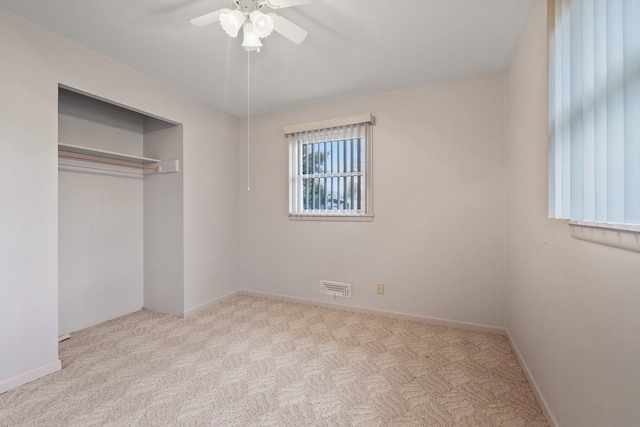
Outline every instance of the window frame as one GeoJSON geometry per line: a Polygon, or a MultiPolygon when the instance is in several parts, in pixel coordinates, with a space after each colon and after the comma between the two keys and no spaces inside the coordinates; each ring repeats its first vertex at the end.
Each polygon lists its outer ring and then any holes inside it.
{"type": "MultiPolygon", "coordinates": [[[[373,178],[373,158],[372,127],[374,123],[374,119],[370,112],[356,115],[331,119],[322,121],[285,126],[283,132],[289,146],[289,219],[296,220],[345,221],[373,221],[373,191],[372,186],[373,178]],[[309,133],[318,132],[319,135],[333,134],[337,133],[351,135],[356,128],[357,139],[364,138],[362,161],[364,161],[364,170],[360,171],[338,172],[336,171],[310,174],[302,172],[301,165],[303,161],[301,150],[304,145],[332,143],[332,152],[334,142],[340,141],[340,139],[325,137],[313,142],[308,140],[309,133]],[[362,176],[362,183],[360,193],[361,207],[359,211],[341,209],[303,210],[303,197],[300,192],[304,187],[303,183],[305,179],[326,179],[352,176],[362,176]]],[[[355,139],[351,137],[347,139],[355,139]]]]}
{"type": "Polygon", "coordinates": [[[640,252],[640,206],[638,202],[640,170],[639,163],[640,146],[637,128],[625,125],[634,122],[640,109],[640,80],[632,80],[640,62],[626,61],[626,57],[636,57],[640,32],[635,24],[640,13],[640,5],[634,1],[620,0],[611,3],[576,0],[548,0],[548,40],[549,128],[549,218],[566,221],[574,238],[624,249],[640,252]]]}

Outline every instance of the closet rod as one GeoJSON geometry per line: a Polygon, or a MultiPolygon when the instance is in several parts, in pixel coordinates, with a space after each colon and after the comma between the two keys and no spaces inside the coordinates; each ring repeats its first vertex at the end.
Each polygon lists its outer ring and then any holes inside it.
{"type": "Polygon", "coordinates": [[[146,169],[156,171],[160,171],[160,167],[152,166],[147,166],[118,161],[112,160],[102,159],[86,156],[68,153],[62,152],[58,152],[59,157],[64,157],[78,159],[111,164],[130,167],[137,168],[146,169]]]}

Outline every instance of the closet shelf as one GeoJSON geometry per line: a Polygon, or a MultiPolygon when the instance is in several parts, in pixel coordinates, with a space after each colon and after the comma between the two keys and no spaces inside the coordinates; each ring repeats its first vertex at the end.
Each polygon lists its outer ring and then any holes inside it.
{"type": "Polygon", "coordinates": [[[135,163],[143,165],[162,162],[160,159],[149,158],[137,156],[103,150],[68,144],[58,143],[58,148],[59,152],[76,154],[97,157],[101,158],[135,163]]]}

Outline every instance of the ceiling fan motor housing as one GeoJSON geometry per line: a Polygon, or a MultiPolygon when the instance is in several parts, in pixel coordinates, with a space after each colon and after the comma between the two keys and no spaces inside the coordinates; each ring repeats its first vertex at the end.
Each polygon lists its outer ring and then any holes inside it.
{"type": "Polygon", "coordinates": [[[250,14],[252,11],[261,9],[265,3],[264,1],[256,0],[234,0],[239,9],[246,15],[250,14]]]}

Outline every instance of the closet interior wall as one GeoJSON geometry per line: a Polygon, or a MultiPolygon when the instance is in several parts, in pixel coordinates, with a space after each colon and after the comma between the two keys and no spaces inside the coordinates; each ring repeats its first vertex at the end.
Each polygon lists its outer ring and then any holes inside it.
{"type": "MultiPolygon", "coordinates": [[[[59,305],[59,336],[147,307],[170,314],[183,314],[182,172],[158,175],[142,175],[142,170],[80,161],[67,161],[60,157],[58,203],[59,238],[58,283],[59,305]],[[163,300],[162,306],[155,303],[157,299],[163,300]]],[[[59,88],[58,133],[60,143],[116,152],[124,154],[182,161],[182,127],[87,96],[59,88]]]]}

